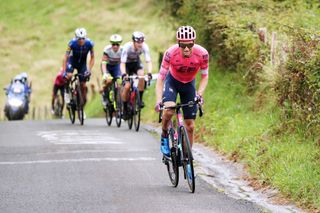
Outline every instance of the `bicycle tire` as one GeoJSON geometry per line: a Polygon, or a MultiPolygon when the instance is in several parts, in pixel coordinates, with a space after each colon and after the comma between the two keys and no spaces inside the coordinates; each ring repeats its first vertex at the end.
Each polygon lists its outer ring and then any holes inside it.
{"type": "Polygon", "coordinates": [[[55,117],[60,118],[62,115],[62,106],[61,101],[58,95],[56,98],[55,96],[53,108],[54,110],[54,115],[55,117]]]}
{"type": "Polygon", "coordinates": [[[121,119],[122,105],[120,93],[120,87],[115,87],[115,100],[114,98],[115,102],[115,115],[117,127],[120,127],[121,125],[121,119]]]}
{"type": "Polygon", "coordinates": [[[184,157],[184,167],[185,177],[186,177],[190,192],[193,193],[194,193],[195,189],[195,180],[193,163],[193,159],[191,147],[190,142],[188,137],[187,132],[184,126],[180,129],[181,138],[182,150],[184,157]],[[187,165],[189,164],[190,166],[190,174],[188,174],[187,169],[187,165]]]}
{"type": "Polygon", "coordinates": [[[128,118],[127,116],[128,127],[130,129],[132,129],[133,123],[133,108],[130,102],[128,102],[128,113],[127,111],[128,115],[127,114],[128,118]]]}
{"type": "Polygon", "coordinates": [[[175,187],[177,187],[179,182],[179,170],[178,159],[178,155],[177,153],[178,151],[175,146],[174,131],[173,127],[172,129],[171,127],[169,134],[169,142],[171,149],[171,160],[167,160],[166,163],[168,173],[171,184],[175,187]]]}
{"type": "Polygon", "coordinates": [[[137,131],[139,131],[140,123],[141,110],[140,105],[140,95],[138,90],[136,89],[134,90],[135,94],[135,97],[133,101],[134,101],[133,104],[133,117],[135,129],[137,131]]]}
{"type": "Polygon", "coordinates": [[[83,103],[84,105],[82,95],[81,88],[79,84],[76,85],[77,93],[77,104],[78,118],[80,122],[80,125],[83,125],[84,123],[83,108],[83,103]]]}
{"type": "Polygon", "coordinates": [[[69,117],[72,124],[74,124],[75,120],[75,110],[73,106],[69,105],[70,106],[66,108],[68,108],[69,117]]]}
{"type": "Polygon", "coordinates": [[[112,122],[112,112],[109,105],[107,105],[105,110],[105,114],[107,125],[110,126],[112,122]]]}

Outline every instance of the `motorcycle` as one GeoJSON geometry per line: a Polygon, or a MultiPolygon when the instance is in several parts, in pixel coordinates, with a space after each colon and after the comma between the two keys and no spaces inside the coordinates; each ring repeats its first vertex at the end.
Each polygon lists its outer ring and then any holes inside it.
{"type": "Polygon", "coordinates": [[[6,116],[8,120],[22,120],[24,117],[27,112],[28,114],[28,103],[29,105],[28,96],[28,91],[26,91],[25,85],[18,81],[17,82],[13,82],[8,88],[3,88],[6,92],[7,98],[4,110],[6,116]]]}

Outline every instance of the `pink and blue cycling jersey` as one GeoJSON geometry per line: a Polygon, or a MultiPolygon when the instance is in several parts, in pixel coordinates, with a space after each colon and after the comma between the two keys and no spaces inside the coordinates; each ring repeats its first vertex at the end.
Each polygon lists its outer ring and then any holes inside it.
{"type": "Polygon", "coordinates": [[[181,54],[181,49],[178,44],[171,46],[166,52],[164,56],[162,62],[159,75],[163,81],[168,73],[168,72],[177,80],[183,83],[187,83],[193,81],[195,78],[197,73],[201,70],[201,78],[208,76],[208,63],[209,57],[208,53],[206,49],[199,45],[195,44],[192,49],[192,53],[190,57],[183,57],[182,52],[181,54]]]}

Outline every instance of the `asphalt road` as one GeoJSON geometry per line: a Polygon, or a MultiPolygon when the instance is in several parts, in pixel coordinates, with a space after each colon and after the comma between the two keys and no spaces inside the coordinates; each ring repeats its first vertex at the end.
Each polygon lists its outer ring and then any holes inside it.
{"type": "Polygon", "coordinates": [[[196,190],[194,194],[189,193],[187,184],[181,175],[179,185],[176,189],[170,185],[165,166],[161,162],[158,138],[143,129],[139,133],[128,129],[125,122],[120,129],[114,126],[108,127],[103,119],[88,119],[82,127],[77,123],[72,126],[68,120],[35,121],[0,122],[0,212],[69,212],[166,212],[235,212],[240,213],[261,212],[262,208],[248,201],[230,198],[209,185],[198,176],[196,180],[196,190]]]}

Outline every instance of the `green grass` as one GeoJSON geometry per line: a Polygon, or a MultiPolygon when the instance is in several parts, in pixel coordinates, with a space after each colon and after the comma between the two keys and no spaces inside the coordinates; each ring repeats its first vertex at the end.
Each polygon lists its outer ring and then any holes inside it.
{"type": "Polygon", "coordinates": [[[320,167],[319,169],[320,152],[319,147],[312,138],[305,138],[304,135],[281,126],[280,112],[272,97],[272,91],[259,91],[254,94],[247,94],[245,83],[235,72],[221,71],[211,62],[210,79],[210,83],[205,94],[205,116],[197,121],[196,129],[197,133],[197,140],[215,148],[232,159],[246,164],[251,175],[259,180],[261,184],[268,184],[279,189],[285,196],[294,200],[304,207],[311,208],[320,208],[320,167]]]}

